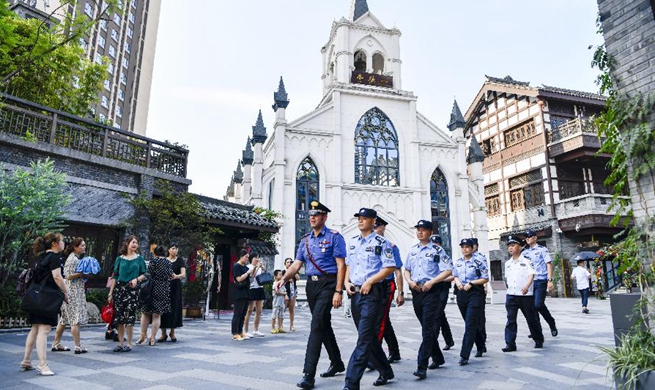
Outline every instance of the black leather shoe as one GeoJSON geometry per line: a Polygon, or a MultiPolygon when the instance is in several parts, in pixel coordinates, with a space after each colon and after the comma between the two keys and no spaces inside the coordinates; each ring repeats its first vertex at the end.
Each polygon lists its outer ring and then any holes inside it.
{"type": "Polygon", "coordinates": [[[476,354],[474,355],[477,359],[478,358],[483,356],[483,350],[477,350],[476,354]]]}
{"type": "Polygon", "coordinates": [[[535,346],[534,347],[535,349],[539,349],[543,348],[543,344],[545,343],[542,342],[535,342],[535,346]]]}
{"type": "Polygon", "coordinates": [[[516,346],[504,346],[506,347],[502,348],[502,352],[513,352],[517,350],[516,346]]]}
{"type": "Polygon", "coordinates": [[[369,361],[367,364],[367,370],[370,371],[374,370],[375,368],[371,362],[369,361]]]}
{"type": "Polygon", "coordinates": [[[393,373],[389,376],[385,375],[381,375],[374,381],[373,386],[382,386],[387,384],[389,380],[393,379],[394,377],[393,373]]]}
{"type": "Polygon", "coordinates": [[[467,358],[461,358],[459,361],[459,365],[462,366],[468,365],[469,361],[467,358]]]}
{"type": "Polygon", "coordinates": [[[330,377],[334,377],[337,373],[345,372],[345,368],[343,363],[341,363],[337,365],[331,364],[328,369],[328,370],[323,373],[319,375],[324,378],[330,377]]]}
{"type": "Polygon", "coordinates": [[[551,334],[554,338],[555,337],[558,335],[558,331],[556,328],[551,330],[551,334]]]}
{"type": "Polygon", "coordinates": [[[450,348],[454,347],[455,344],[453,343],[449,344],[447,344],[443,349],[443,350],[447,350],[445,351],[452,349],[450,348]]]}
{"type": "Polygon", "coordinates": [[[419,368],[412,374],[422,380],[426,378],[427,376],[427,374],[426,369],[423,369],[419,368]]]}
{"type": "Polygon", "coordinates": [[[304,389],[310,389],[314,388],[315,382],[315,381],[314,377],[309,375],[305,374],[300,382],[297,383],[297,387],[304,389]]]}
{"type": "Polygon", "coordinates": [[[388,361],[390,364],[401,360],[401,357],[398,355],[391,355],[388,357],[388,361]]]}
{"type": "Polygon", "coordinates": [[[435,362],[432,362],[428,367],[428,369],[432,370],[435,369],[439,368],[443,363],[439,364],[435,362]]]}

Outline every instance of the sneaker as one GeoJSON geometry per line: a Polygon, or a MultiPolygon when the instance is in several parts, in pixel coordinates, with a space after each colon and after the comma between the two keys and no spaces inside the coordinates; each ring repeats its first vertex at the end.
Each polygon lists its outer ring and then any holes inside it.
{"type": "Polygon", "coordinates": [[[289,331],[291,332],[295,332],[296,330],[294,327],[290,327],[289,331]]]}
{"type": "Polygon", "coordinates": [[[264,337],[264,334],[263,333],[259,331],[255,331],[253,334],[253,337],[264,337]]]}
{"type": "Polygon", "coordinates": [[[252,338],[252,334],[248,333],[243,333],[239,335],[245,340],[252,338]]]}
{"type": "Polygon", "coordinates": [[[279,328],[277,333],[288,333],[283,329],[285,328],[279,328]]]}
{"type": "Polygon", "coordinates": [[[273,334],[275,334],[279,333],[278,329],[271,329],[270,333],[273,334]]]}

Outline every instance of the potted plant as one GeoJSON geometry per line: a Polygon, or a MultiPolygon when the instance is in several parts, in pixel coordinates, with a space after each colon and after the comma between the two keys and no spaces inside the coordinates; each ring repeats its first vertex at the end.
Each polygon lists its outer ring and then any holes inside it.
{"type": "Polygon", "coordinates": [[[202,309],[200,305],[201,299],[205,296],[206,292],[205,285],[201,279],[196,278],[195,280],[187,282],[183,288],[183,295],[185,303],[186,309],[186,316],[190,318],[202,318],[202,309]]]}

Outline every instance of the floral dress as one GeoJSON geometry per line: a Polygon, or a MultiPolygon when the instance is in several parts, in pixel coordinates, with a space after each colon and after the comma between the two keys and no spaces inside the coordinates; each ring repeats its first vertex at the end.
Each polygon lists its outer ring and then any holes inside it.
{"type": "Polygon", "coordinates": [[[167,258],[157,257],[148,263],[148,274],[153,283],[151,301],[142,306],[142,312],[149,313],[162,314],[171,312],[170,281],[173,272],[171,263],[167,258]]]}
{"type": "MultiPolygon", "coordinates": [[[[83,325],[87,323],[87,315],[85,289],[85,284],[83,278],[76,278],[70,281],[66,278],[64,281],[69,293],[68,303],[64,302],[61,308],[61,316],[59,322],[62,325],[83,325]]],[[[78,257],[72,252],[68,257],[64,265],[64,275],[68,276],[74,274],[80,261],[78,257]]]]}

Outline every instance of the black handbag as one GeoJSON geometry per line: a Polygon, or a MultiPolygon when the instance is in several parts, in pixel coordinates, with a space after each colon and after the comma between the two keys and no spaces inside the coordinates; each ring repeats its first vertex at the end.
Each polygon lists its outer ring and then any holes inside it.
{"type": "Polygon", "coordinates": [[[152,299],[152,293],[154,284],[154,280],[150,277],[146,277],[139,285],[139,301],[143,304],[149,304],[152,299]]]}
{"type": "Polygon", "coordinates": [[[256,276],[256,280],[258,284],[264,286],[262,285],[272,284],[273,282],[273,277],[270,273],[266,272],[256,276]]]}
{"type": "Polygon", "coordinates": [[[22,310],[32,315],[47,318],[57,317],[60,311],[64,298],[64,293],[59,289],[52,288],[45,285],[46,277],[39,283],[31,283],[27,289],[21,305],[22,310]]]}

